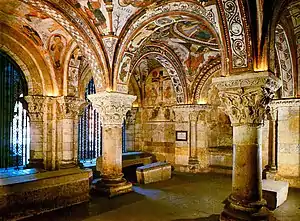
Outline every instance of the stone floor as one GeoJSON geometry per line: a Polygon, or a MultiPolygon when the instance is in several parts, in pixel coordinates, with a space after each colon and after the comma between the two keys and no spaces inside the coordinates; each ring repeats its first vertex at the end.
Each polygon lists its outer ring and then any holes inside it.
{"type": "MultiPolygon", "coordinates": [[[[75,221],[79,220],[92,221],[96,220],[103,221],[217,221],[220,213],[223,207],[222,202],[230,192],[231,186],[231,177],[217,174],[196,174],[198,175],[177,173],[170,180],[158,183],[138,186],[134,185],[134,192],[121,196],[109,199],[96,196],[92,196],[90,203],[76,206],[58,211],[38,216],[26,220],[37,221],[57,221],[70,220],[75,221]]],[[[290,189],[288,200],[274,212],[274,216],[281,221],[300,221],[300,189],[290,189]]]]}

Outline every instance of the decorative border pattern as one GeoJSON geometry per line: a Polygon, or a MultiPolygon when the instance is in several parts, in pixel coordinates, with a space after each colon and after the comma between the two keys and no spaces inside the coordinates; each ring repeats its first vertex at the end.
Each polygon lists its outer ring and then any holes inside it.
{"type": "MultiPolygon", "coordinates": [[[[198,16],[200,17],[214,28],[215,32],[220,35],[218,23],[216,21],[215,15],[212,10],[207,10],[202,6],[198,4],[191,2],[169,2],[157,7],[153,7],[149,8],[129,26],[125,26],[127,30],[118,49],[117,64],[121,60],[126,50],[126,48],[130,41],[130,38],[140,29],[145,26],[146,21],[152,21],[152,19],[161,15],[161,16],[167,13],[175,13],[173,12],[182,13],[186,13],[191,14],[194,16],[198,16]]],[[[117,88],[120,85],[116,85],[117,88]]]]}
{"type": "Polygon", "coordinates": [[[282,98],[291,97],[294,95],[294,88],[293,69],[293,65],[291,54],[291,52],[288,40],[286,33],[284,29],[281,25],[278,24],[275,31],[275,47],[278,58],[280,69],[282,81],[282,98]]]}
{"type": "Polygon", "coordinates": [[[225,14],[228,30],[231,47],[232,59],[233,64],[232,65],[233,68],[244,68],[248,67],[247,45],[246,40],[246,35],[242,16],[241,11],[238,0],[222,0],[222,4],[225,14]]]}
{"type": "Polygon", "coordinates": [[[144,47],[139,51],[138,51],[137,55],[142,55],[133,58],[130,70],[133,70],[138,63],[146,56],[153,55],[156,60],[163,66],[166,68],[171,79],[176,97],[177,103],[180,104],[184,103],[187,101],[187,97],[185,92],[186,84],[184,76],[185,76],[181,66],[181,63],[172,52],[167,49],[168,47],[164,45],[156,44],[152,44],[154,45],[148,45],[144,47]]]}
{"type": "Polygon", "coordinates": [[[300,107],[300,99],[276,99],[271,102],[270,106],[275,107],[300,107]]]}
{"type": "MultiPolygon", "coordinates": [[[[52,8],[40,0],[22,0],[23,2],[31,5],[47,15],[59,23],[72,37],[76,42],[80,48],[83,54],[89,62],[89,63],[94,74],[94,78],[96,89],[99,90],[104,89],[105,79],[104,75],[102,71],[102,66],[99,64],[96,53],[90,47],[86,42],[81,33],[77,29],[79,26],[81,29],[99,51],[100,51],[101,47],[96,37],[90,29],[84,20],[74,12],[66,2],[62,0],[55,0],[53,4],[58,5],[63,9],[64,9],[66,14],[72,18],[72,22],[76,23],[76,26],[67,20],[59,11],[52,8]]],[[[105,61],[105,57],[102,53],[98,53],[103,61],[105,61]]]]}

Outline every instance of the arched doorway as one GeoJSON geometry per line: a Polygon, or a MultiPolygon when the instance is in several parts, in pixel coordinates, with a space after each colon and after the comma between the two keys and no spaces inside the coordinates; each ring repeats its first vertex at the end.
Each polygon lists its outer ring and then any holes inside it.
{"type": "Polygon", "coordinates": [[[18,169],[26,164],[29,158],[30,132],[29,118],[27,110],[27,104],[24,98],[28,93],[27,83],[25,79],[24,75],[18,65],[7,55],[3,52],[0,51],[0,107],[0,168],[6,169],[12,167],[18,169]]]}

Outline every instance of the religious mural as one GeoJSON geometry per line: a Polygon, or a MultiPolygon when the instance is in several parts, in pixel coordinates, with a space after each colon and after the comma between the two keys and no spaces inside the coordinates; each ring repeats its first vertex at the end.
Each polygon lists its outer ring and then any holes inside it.
{"type": "Polygon", "coordinates": [[[216,37],[212,31],[205,25],[201,22],[190,20],[185,21],[180,21],[176,23],[171,25],[167,28],[161,28],[154,33],[151,37],[151,41],[157,41],[165,43],[173,49],[180,59],[187,75],[187,79],[191,81],[193,79],[193,75],[197,74],[204,64],[209,61],[214,59],[220,55],[220,51],[218,43],[216,37]]]}
{"type": "Polygon", "coordinates": [[[61,35],[52,35],[49,42],[49,49],[54,66],[56,69],[60,69],[62,64],[62,59],[64,50],[66,43],[66,42],[65,38],[61,35]]]}
{"type": "Polygon", "coordinates": [[[109,30],[108,29],[109,20],[108,19],[108,14],[103,0],[72,0],[73,5],[79,9],[84,14],[85,14],[92,24],[94,24],[98,31],[99,31],[99,35],[108,34],[109,30]]]}
{"type": "Polygon", "coordinates": [[[159,104],[168,105],[176,104],[176,100],[171,79],[168,73],[165,69],[160,68],[154,70],[150,73],[146,79],[145,88],[145,98],[144,105],[149,106],[159,106],[159,104]]]}

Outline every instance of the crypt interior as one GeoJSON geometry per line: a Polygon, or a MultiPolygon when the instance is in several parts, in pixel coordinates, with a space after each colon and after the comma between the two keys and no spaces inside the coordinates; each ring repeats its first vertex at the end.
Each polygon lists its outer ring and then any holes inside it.
{"type": "Polygon", "coordinates": [[[0,216],[0,220],[77,220],[138,221],[265,220],[300,221],[300,0],[294,0],[42,0],[0,0],[0,216]]]}

